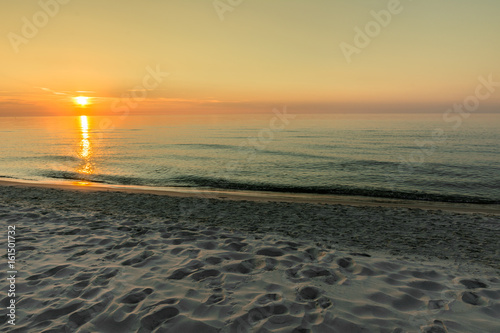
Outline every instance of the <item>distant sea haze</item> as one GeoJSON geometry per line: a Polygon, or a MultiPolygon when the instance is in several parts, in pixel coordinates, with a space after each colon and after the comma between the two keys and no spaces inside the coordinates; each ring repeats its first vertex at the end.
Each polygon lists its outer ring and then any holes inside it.
{"type": "Polygon", "coordinates": [[[441,115],[418,114],[402,115],[389,114],[367,115],[294,114],[288,109],[286,117],[277,117],[276,113],[254,115],[166,116],[93,117],[89,116],[0,118],[1,159],[0,177],[38,181],[95,182],[105,184],[164,187],[189,187],[209,189],[348,195],[453,202],[486,203],[500,203],[500,114],[476,114],[465,120],[459,128],[453,128],[443,120],[441,115]],[[103,127],[103,123],[113,125],[103,127]]]}

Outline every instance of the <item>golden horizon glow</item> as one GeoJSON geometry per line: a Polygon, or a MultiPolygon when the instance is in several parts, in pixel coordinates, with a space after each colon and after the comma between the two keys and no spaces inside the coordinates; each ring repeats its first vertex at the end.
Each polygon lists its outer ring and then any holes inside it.
{"type": "MultiPolygon", "coordinates": [[[[0,116],[39,115],[68,115],[85,109],[92,116],[196,113],[200,114],[269,112],[278,105],[286,105],[295,112],[316,113],[387,112],[388,108],[397,113],[442,112],[475,92],[478,77],[492,76],[492,83],[500,81],[500,43],[494,43],[500,30],[500,1],[397,1],[381,0],[361,1],[317,0],[312,7],[310,1],[249,1],[243,6],[236,6],[237,1],[217,1],[225,6],[213,6],[192,1],[152,1],[146,6],[137,0],[107,1],[105,6],[95,0],[73,2],[68,6],[61,4],[56,17],[50,17],[50,24],[38,27],[39,22],[32,20],[34,7],[24,1],[4,1],[2,9],[8,14],[0,23],[0,30],[5,31],[0,59],[4,66],[0,83],[0,116]],[[386,18],[390,5],[396,3],[397,13],[386,18]]],[[[489,98],[481,101],[479,112],[500,112],[500,89],[496,89],[489,98]]]]}

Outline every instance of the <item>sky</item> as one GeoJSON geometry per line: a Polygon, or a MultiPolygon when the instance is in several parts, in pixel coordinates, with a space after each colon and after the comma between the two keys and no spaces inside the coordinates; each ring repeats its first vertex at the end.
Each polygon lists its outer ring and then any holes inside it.
{"type": "MultiPolygon", "coordinates": [[[[103,114],[165,114],[266,112],[278,105],[285,105],[296,112],[441,112],[475,94],[480,77],[500,83],[500,45],[497,34],[500,30],[500,0],[373,0],[355,1],[333,0],[142,0],[57,0],[23,1],[0,0],[2,10],[0,14],[0,116],[103,114]],[[75,105],[76,96],[90,97],[86,106],[75,105]]],[[[481,100],[476,112],[500,112],[500,86],[481,100]]]]}

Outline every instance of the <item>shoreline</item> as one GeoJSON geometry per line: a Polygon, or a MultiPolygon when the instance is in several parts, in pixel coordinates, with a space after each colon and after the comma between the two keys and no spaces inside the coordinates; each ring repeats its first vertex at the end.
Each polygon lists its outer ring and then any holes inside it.
{"type": "Polygon", "coordinates": [[[358,196],[314,194],[280,193],[257,191],[243,191],[213,190],[189,188],[133,186],[91,183],[85,182],[52,182],[30,181],[6,178],[0,178],[0,186],[28,188],[42,188],[89,192],[116,192],[136,194],[147,194],[163,196],[190,198],[198,198],[239,201],[303,203],[352,206],[359,207],[375,207],[402,208],[445,211],[461,213],[480,213],[496,215],[500,215],[500,205],[441,202],[370,197],[358,196]]]}

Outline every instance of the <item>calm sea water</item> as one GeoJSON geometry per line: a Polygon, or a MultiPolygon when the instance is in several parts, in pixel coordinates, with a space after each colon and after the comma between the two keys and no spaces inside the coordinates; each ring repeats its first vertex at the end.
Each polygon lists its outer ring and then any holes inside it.
{"type": "Polygon", "coordinates": [[[460,202],[500,203],[500,115],[472,115],[461,123],[445,122],[440,115],[390,115],[295,115],[294,119],[282,118],[271,113],[255,115],[170,116],[90,117],[34,117],[0,118],[0,177],[39,181],[60,180],[143,186],[172,187],[195,187],[199,188],[352,195],[460,202]]]}

